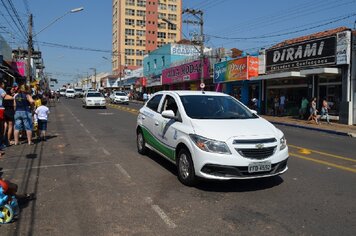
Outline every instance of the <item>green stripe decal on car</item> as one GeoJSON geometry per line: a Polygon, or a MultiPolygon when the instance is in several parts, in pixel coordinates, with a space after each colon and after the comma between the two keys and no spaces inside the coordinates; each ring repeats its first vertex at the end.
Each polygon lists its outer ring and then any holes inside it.
{"type": "Polygon", "coordinates": [[[175,150],[169,147],[161,142],[156,138],[145,128],[141,126],[142,130],[143,130],[143,134],[146,142],[158,151],[160,152],[168,158],[174,161],[175,161],[175,150]]]}

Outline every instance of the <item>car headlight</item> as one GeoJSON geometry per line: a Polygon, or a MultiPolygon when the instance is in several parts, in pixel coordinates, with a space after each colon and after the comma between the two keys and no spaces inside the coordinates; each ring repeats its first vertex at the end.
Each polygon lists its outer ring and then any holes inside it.
{"type": "Polygon", "coordinates": [[[285,136],[283,136],[280,140],[280,150],[282,150],[286,148],[287,146],[287,142],[285,136]]]}
{"type": "Polygon", "coordinates": [[[189,134],[190,137],[197,147],[204,151],[209,152],[223,154],[231,154],[231,153],[226,143],[221,141],[214,140],[206,138],[203,137],[198,135],[193,134],[189,134]]]}

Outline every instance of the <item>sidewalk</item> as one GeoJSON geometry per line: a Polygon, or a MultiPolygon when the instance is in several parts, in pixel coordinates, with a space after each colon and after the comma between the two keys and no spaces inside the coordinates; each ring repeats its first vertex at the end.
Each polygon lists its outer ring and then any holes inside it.
{"type": "Polygon", "coordinates": [[[356,138],[356,126],[351,126],[332,122],[331,124],[327,124],[324,120],[320,125],[315,124],[315,122],[297,119],[293,117],[288,116],[280,117],[261,115],[261,117],[262,117],[274,124],[283,125],[301,128],[318,131],[324,132],[341,135],[344,135],[356,138]]]}

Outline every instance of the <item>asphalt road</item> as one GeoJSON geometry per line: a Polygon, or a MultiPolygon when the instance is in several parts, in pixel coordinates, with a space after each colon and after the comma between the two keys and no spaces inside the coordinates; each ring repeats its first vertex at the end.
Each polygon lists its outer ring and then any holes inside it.
{"type": "Polygon", "coordinates": [[[0,226],[0,235],[354,235],[356,231],[356,156],[355,152],[356,140],[352,138],[280,126],[287,138],[290,150],[289,170],[283,176],[266,179],[222,182],[208,181],[201,182],[197,187],[188,188],[178,181],[174,165],[153,153],[146,156],[139,155],[136,150],[135,131],[137,104],[110,107],[106,109],[83,109],[79,100],[63,100],[51,109],[49,128],[50,138],[47,142],[29,146],[25,144],[8,148],[5,158],[0,161],[2,176],[19,184],[19,193],[34,192],[37,198],[33,201],[23,202],[20,216],[15,223],[0,226]]]}

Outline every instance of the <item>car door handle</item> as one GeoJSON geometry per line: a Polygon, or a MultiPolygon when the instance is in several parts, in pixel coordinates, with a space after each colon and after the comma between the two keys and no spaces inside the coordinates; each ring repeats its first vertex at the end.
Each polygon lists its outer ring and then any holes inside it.
{"type": "Polygon", "coordinates": [[[155,125],[156,126],[160,125],[159,124],[156,120],[155,125]]]}

